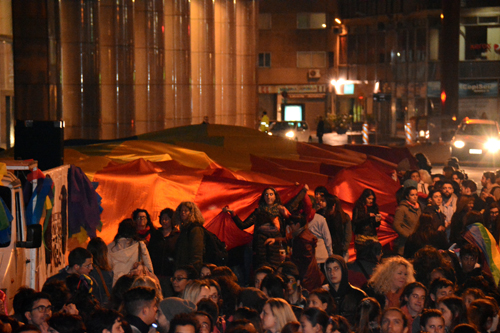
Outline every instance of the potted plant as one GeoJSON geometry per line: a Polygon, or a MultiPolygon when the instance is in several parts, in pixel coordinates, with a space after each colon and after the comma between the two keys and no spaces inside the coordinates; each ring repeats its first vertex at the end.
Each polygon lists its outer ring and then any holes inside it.
{"type": "Polygon", "coordinates": [[[328,122],[332,124],[332,128],[339,134],[344,134],[348,131],[351,121],[352,116],[351,116],[347,114],[329,114],[327,118],[328,122]]]}

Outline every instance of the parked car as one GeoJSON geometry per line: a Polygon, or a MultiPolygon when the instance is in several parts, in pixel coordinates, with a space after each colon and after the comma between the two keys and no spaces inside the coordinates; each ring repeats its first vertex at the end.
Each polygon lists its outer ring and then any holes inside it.
{"type": "Polygon", "coordinates": [[[491,162],[497,160],[500,152],[500,128],[498,122],[491,120],[465,118],[458,127],[452,140],[450,148],[452,156],[457,158],[461,161],[476,161],[491,162]]]}
{"type": "Polygon", "coordinates": [[[309,125],[304,121],[273,121],[270,125],[268,135],[271,135],[285,137],[289,139],[304,142],[311,142],[312,138],[310,132],[309,125]]]}

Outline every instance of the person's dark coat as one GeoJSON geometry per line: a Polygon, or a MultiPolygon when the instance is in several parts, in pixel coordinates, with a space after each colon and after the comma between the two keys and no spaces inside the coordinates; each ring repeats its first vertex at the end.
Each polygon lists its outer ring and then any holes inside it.
{"type": "Polygon", "coordinates": [[[342,278],[338,288],[338,290],[336,290],[327,277],[328,284],[327,288],[334,299],[337,306],[336,314],[343,316],[348,320],[352,327],[355,325],[355,315],[357,307],[361,300],[366,297],[366,293],[360,289],[352,286],[348,281],[348,271],[347,266],[343,258],[337,255],[333,255],[328,259],[332,261],[332,259],[340,265],[342,272],[342,278]]]}
{"type": "Polygon", "coordinates": [[[148,249],[156,276],[160,277],[169,277],[173,276],[174,270],[175,247],[180,234],[180,231],[174,228],[168,236],[164,237],[162,233],[162,228],[153,231],[148,245],[148,249]]]}
{"type": "Polygon", "coordinates": [[[422,213],[430,214],[432,216],[433,220],[432,219],[433,224],[433,228],[436,230],[441,226],[445,227],[446,216],[440,211],[440,207],[435,205],[428,205],[423,209],[422,213]]]}
{"type": "Polygon", "coordinates": [[[193,265],[199,272],[203,263],[204,245],[204,233],[203,226],[198,222],[190,222],[181,226],[181,230],[176,244],[175,257],[175,266],[178,267],[188,265],[193,265]]]}
{"type": "Polygon", "coordinates": [[[380,222],[377,222],[375,216],[370,216],[370,212],[376,215],[379,213],[378,207],[374,206],[368,207],[363,206],[361,207],[354,207],[353,211],[352,226],[355,235],[372,236],[377,236],[376,228],[380,226],[380,222]]]}
{"type": "Polygon", "coordinates": [[[297,266],[301,280],[301,286],[306,290],[311,291],[322,286],[323,276],[318,267],[315,255],[315,250],[317,242],[317,238],[306,228],[302,228],[296,233],[291,241],[292,253],[290,258],[293,263],[297,266]]]}

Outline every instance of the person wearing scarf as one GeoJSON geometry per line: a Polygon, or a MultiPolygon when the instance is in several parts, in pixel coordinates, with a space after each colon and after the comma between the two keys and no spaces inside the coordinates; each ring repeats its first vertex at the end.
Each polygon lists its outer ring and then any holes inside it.
{"type": "Polygon", "coordinates": [[[393,228],[399,235],[394,244],[394,252],[403,256],[405,243],[410,235],[413,234],[417,226],[421,212],[420,206],[418,202],[418,193],[417,188],[413,186],[409,186],[404,188],[403,194],[404,198],[396,210],[394,218],[393,228]]]}

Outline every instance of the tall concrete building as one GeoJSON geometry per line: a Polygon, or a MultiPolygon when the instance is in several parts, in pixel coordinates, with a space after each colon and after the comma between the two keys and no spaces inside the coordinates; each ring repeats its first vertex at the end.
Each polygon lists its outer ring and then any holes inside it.
{"type": "Polygon", "coordinates": [[[500,40],[500,1],[462,0],[425,1],[421,0],[396,0],[386,1],[340,0],[341,16],[345,33],[339,37],[338,72],[337,80],[344,79],[355,85],[347,94],[340,87],[336,112],[359,112],[362,119],[375,123],[380,135],[405,137],[404,124],[411,123],[415,135],[422,130],[429,130],[432,141],[449,138],[458,121],[467,116],[476,118],[483,117],[499,120],[500,97],[498,90],[498,81],[500,77],[500,52],[497,47],[500,40]]]}
{"type": "Polygon", "coordinates": [[[0,0],[0,146],[9,147],[13,145],[13,120],[65,120],[65,138],[110,139],[129,136],[176,126],[201,123],[206,116],[211,123],[238,125],[254,127],[257,110],[256,78],[255,73],[258,2],[254,0],[10,0],[0,0]]]}
{"type": "Polygon", "coordinates": [[[298,0],[294,1],[266,0],[259,3],[259,16],[258,20],[259,36],[257,49],[258,57],[258,71],[259,112],[267,112],[271,119],[282,120],[298,119],[307,121],[309,125],[314,127],[319,117],[324,116],[332,111],[332,98],[330,80],[335,77],[337,40],[337,35],[342,32],[335,21],[340,15],[335,0],[298,0]]]}

